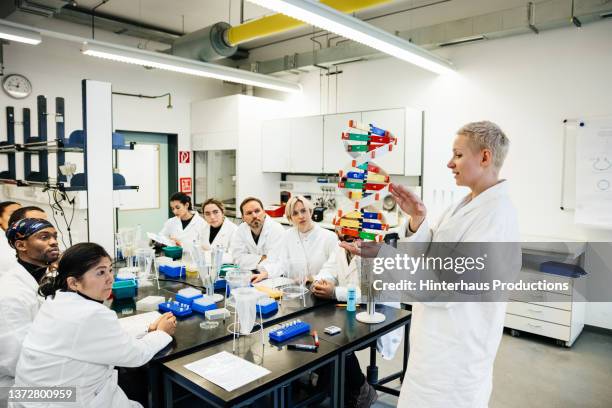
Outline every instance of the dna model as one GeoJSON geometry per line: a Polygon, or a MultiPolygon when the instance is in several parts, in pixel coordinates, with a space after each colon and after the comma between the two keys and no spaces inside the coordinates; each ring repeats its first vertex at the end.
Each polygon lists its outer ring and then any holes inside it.
{"type": "Polygon", "coordinates": [[[384,170],[375,164],[371,163],[375,158],[379,158],[391,152],[397,144],[397,138],[388,131],[371,124],[363,124],[350,119],[347,132],[343,132],[341,137],[346,150],[353,159],[350,163],[350,167],[339,171],[340,180],[338,186],[351,202],[338,209],[337,215],[333,221],[334,225],[341,227],[341,234],[368,241],[382,242],[384,235],[384,231],[388,231],[389,225],[383,222],[382,212],[375,211],[382,199],[387,195],[390,181],[384,170]]]}

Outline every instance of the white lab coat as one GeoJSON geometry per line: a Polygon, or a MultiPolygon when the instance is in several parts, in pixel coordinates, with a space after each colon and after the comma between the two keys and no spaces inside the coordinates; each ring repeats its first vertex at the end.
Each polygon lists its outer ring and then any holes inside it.
{"type": "MultiPolygon", "coordinates": [[[[494,360],[502,337],[506,302],[445,302],[417,303],[413,304],[410,336],[410,356],[398,403],[398,407],[411,408],[487,408],[492,388],[492,376],[494,360]]],[[[445,211],[437,225],[431,229],[425,221],[413,235],[404,227],[408,239],[418,242],[520,242],[517,214],[508,194],[505,180],[483,192],[466,204],[469,195],[445,211]]],[[[521,269],[519,261],[516,269],[521,269]]]]}
{"type": "MultiPolygon", "coordinates": [[[[230,250],[235,263],[243,269],[253,270],[257,268],[260,259],[264,254],[268,259],[273,253],[277,253],[280,249],[285,228],[280,224],[267,215],[264,220],[263,227],[257,244],[255,244],[249,225],[245,222],[241,223],[233,235],[230,250]]],[[[271,261],[267,259],[260,265],[265,268],[271,261]]]]}
{"type": "MultiPolygon", "coordinates": [[[[335,249],[321,269],[315,280],[326,280],[335,284],[335,297],[338,301],[347,302],[347,297],[348,287],[352,285],[356,287],[356,295],[358,302],[361,297],[360,283],[361,277],[361,257],[355,256],[352,258],[350,264],[347,261],[346,250],[336,244],[335,249]]],[[[377,349],[384,359],[389,360],[393,358],[403,338],[404,328],[399,328],[377,339],[377,349]]],[[[400,306],[398,302],[383,303],[388,306],[399,308],[400,306]]]]}
{"type": "MultiPolygon", "coordinates": [[[[172,337],[163,331],[153,331],[138,339],[126,332],[120,324],[115,312],[102,304],[84,298],[77,293],[69,292],[57,292],[55,298],[48,298],[43,304],[24,342],[21,355],[17,365],[15,386],[73,386],[77,387],[77,402],[74,407],[103,408],[118,408],[139,407],[139,404],[129,400],[117,383],[117,372],[113,366],[136,367],[144,365],[159,351],[172,341],[172,337]]],[[[65,406],[62,404],[49,404],[44,407],[65,406]]],[[[44,406],[24,404],[18,407],[44,406]]]]}
{"type": "Polygon", "coordinates": [[[304,235],[299,233],[297,227],[292,227],[284,231],[282,238],[282,242],[280,249],[277,253],[272,253],[270,263],[265,267],[271,277],[283,275],[294,278],[299,278],[300,269],[306,273],[305,277],[313,277],[320,273],[322,267],[328,260],[338,247],[338,240],[336,234],[331,231],[314,224],[312,229],[304,235]]]}
{"type": "MultiPolygon", "coordinates": [[[[6,270],[0,277],[0,378],[0,387],[9,387],[13,385],[15,374],[15,370],[24,339],[38,311],[42,299],[37,295],[38,283],[26,269],[15,261],[11,268],[6,270]]],[[[0,389],[0,402],[8,397],[5,390],[0,389]]]]}
{"type": "Polygon", "coordinates": [[[224,252],[223,262],[228,263],[232,262],[230,251],[230,246],[233,235],[238,228],[238,226],[225,217],[221,228],[215,237],[212,243],[209,243],[210,233],[211,228],[209,224],[205,223],[200,233],[200,238],[202,246],[208,249],[212,249],[220,246],[224,248],[225,254],[224,252]]]}
{"type": "Polygon", "coordinates": [[[4,231],[0,229],[0,276],[8,269],[13,266],[17,263],[16,258],[16,253],[15,249],[10,246],[7,239],[4,231]]]}
{"type": "Polygon", "coordinates": [[[185,229],[183,229],[181,220],[176,216],[169,219],[165,222],[160,234],[161,235],[167,238],[178,240],[182,246],[187,246],[192,245],[194,241],[198,242],[202,239],[200,235],[207,222],[196,212],[193,212],[194,215],[185,229]]]}

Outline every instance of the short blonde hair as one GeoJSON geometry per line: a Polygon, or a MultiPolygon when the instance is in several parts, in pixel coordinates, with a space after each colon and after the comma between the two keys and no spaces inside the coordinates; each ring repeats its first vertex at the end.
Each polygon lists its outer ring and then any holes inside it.
{"type": "Polygon", "coordinates": [[[492,122],[488,121],[482,121],[478,122],[472,122],[465,125],[457,131],[457,135],[462,135],[468,137],[474,148],[480,150],[487,149],[491,151],[493,158],[493,164],[497,169],[501,168],[508,152],[510,141],[499,126],[492,122]]]}
{"type": "Polygon", "coordinates": [[[312,217],[313,211],[313,206],[311,202],[302,195],[295,195],[290,198],[286,205],[285,211],[285,215],[289,222],[292,223],[291,216],[297,203],[301,202],[305,208],[310,214],[312,217]]]}

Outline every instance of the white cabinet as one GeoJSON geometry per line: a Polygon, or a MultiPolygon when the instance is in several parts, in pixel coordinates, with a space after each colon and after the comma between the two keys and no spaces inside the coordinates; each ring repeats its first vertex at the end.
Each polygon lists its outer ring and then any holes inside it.
{"type": "Polygon", "coordinates": [[[325,115],[323,121],[323,173],[336,173],[349,165],[352,158],[346,151],[341,136],[342,132],[347,131],[349,120],[362,121],[361,112],[355,112],[349,113],[330,115],[325,115]]]}
{"type": "Polygon", "coordinates": [[[579,258],[585,249],[576,247],[575,251],[566,253],[564,249],[554,252],[549,252],[555,243],[533,242],[523,242],[522,246],[523,258],[523,267],[517,280],[530,283],[544,281],[554,284],[563,284],[566,288],[555,291],[522,292],[518,291],[510,293],[504,326],[512,329],[511,334],[518,335],[520,331],[532,333],[556,339],[560,343],[568,347],[572,345],[583,329],[585,318],[585,304],[583,295],[585,291],[585,283],[583,279],[572,279],[568,277],[550,274],[542,272],[538,269],[541,263],[549,260],[573,264],[580,264],[579,258]]]}
{"type": "Polygon", "coordinates": [[[391,175],[421,176],[422,144],[422,111],[406,108],[390,109],[344,113],[329,115],[280,119],[264,122],[262,138],[262,171],[267,172],[300,173],[336,173],[350,164],[351,158],[345,150],[341,137],[342,132],[348,131],[348,120],[353,120],[366,124],[371,124],[386,129],[398,139],[397,145],[393,146],[393,151],[373,160],[391,175]]]}
{"type": "Polygon", "coordinates": [[[262,172],[290,172],[290,166],[291,136],[290,137],[291,127],[290,119],[276,119],[278,120],[263,121],[262,126],[261,142],[262,168],[262,172]]]}
{"type": "Polygon", "coordinates": [[[290,172],[295,173],[321,173],[323,169],[323,116],[311,116],[291,119],[291,142],[289,160],[290,158],[290,172]]]}
{"type": "Polygon", "coordinates": [[[267,172],[300,173],[321,173],[323,169],[323,116],[318,116],[284,119],[279,119],[262,122],[262,171],[267,172]]]}
{"type": "Polygon", "coordinates": [[[386,110],[379,110],[362,112],[362,121],[365,125],[370,124],[384,129],[388,131],[398,139],[397,145],[393,147],[394,150],[379,158],[374,158],[374,162],[384,169],[388,174],[395,175],[404,175],[404,168],[405,128],[405,109],[388,109],[386,110]]]}

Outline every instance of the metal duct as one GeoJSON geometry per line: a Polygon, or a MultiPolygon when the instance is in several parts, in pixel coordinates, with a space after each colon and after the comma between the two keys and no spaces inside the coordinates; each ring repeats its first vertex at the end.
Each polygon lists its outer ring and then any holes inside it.
{"type": "MultiPolygon", "coordinates": [[[[543,30],[572,25],[571,12],[571,0],[546,0],[534,4],[530,3],[523,6],[439,24],[398,32],[399,36],[429,50],[442,47],[527,33],[536,33],[543,30]]],[[[299,70],[306,71],[348,62],[382,57],[386,55],[363,45],[349,41],[335,46],[318,50],[292,54],[269,60],[246,64],[240,67],[265,74],[299,70]]],[[[612,11],[612,0],[582,0],[576,2],[575,15],[583,24],[601,19],[612,11]]]]}
{"type": "Polygon", "coordinates": [[[173,44],[171,51],[173,55],[205,61],[213,61],[232,56],[237,50],[237,46],[229,45],[225,38],[227,30],[232,27],[227,23],[223,22],[219,22],[212,25],[196,31],[177,39],[173,44]]]}

